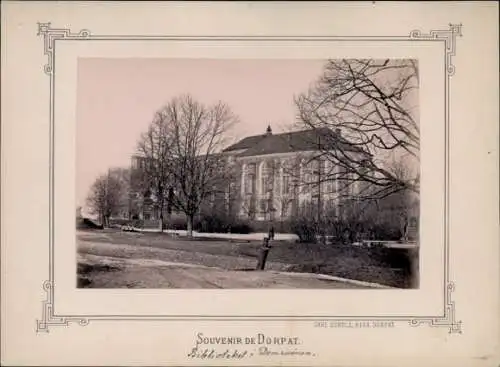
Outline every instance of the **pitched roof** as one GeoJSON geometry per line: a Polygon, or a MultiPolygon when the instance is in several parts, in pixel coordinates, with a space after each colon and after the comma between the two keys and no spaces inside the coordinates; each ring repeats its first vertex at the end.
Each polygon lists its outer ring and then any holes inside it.
{"type": "Polygon", "coordinates": [[[339,132],[333,131],[328,128],[321,128],[278,134],[267,134],[252,136],[243,139],[237,143],[225,149],[226,152],[237,150],[247,149],[238,156],[244,157],[249,156],[282,153],[308,151],[322,149],[339,149],[356,152],[363,152],[362,149],[351,144],[341,136],[339,132]]]}
{"type": "Polygon", "coordinates": [[[244,149],[247,149],[253,146],[258,143],[261,139],[266,137],[266,133],[261,135],[250,136],[245,138],[244,138],[238,142],[228,147],[223,150],[225,152],[244,149]]]}

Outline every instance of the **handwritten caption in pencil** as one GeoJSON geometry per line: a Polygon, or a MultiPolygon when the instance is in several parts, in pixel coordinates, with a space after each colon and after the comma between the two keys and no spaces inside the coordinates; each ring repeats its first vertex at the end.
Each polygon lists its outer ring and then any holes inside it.
{"type": "Polygon", "coordinates": [[[237,359],[239,360],[256,356],[272,357],[275,356],[298,356],[315,357],[316,354],[303,348],[302,342],[300,338],[296,336],[278,336],[268,335],[261,333],[251,336],[212,336],[201,333],[195,334],[195,345],[188,354],[188,358],[197,359],[237,359]]]}

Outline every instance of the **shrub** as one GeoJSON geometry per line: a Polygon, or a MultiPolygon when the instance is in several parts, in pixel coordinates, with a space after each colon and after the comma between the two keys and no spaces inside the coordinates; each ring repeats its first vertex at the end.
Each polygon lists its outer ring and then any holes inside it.
{"type": "Polygon", "coordinates": [[[201,232],[210,233],[216,233],[227,232],[226,222],[221,216],[215,215],[204,214],[195,220],[194,227],[197,231],[201,232]]]}
{"type": "Polygon", "coordinates": [[[291,231],[299,237],[299,242],[316,242],[318,231],[317,227],[313,220],[304,216],[300,216],[293,218],[290,222],[291,231]]]}
{"type": "Polygon", "coordinates": [[[232,224],[230,228],[231,233],[242,234],[248,234],[253,232],[253,230],[252,226],[248,223],[241,221],[236,221],[238,222],[232,224]]]}
{"type": "Polygon", "coordinates": [[[253,228],[251,224],[243,220],[234,218],[224,214],[205,213],[196,218],[194,225],[194,229],[200,232],[211,233],[226,233],[228,232],[240,234],[247,234],[253,232],[253,228]]]}
{"type": "Polygon", "coordinates": [[[77,229],[82,229],[80,230],[89,229],[103,229],[103,226],[99,224],[94,223],[93,221],[87,218],[81,218],[77,219],[77,229]]]}
{"type": "Polygon", "coordinates": [[[272,222],[268,221],[269,220],[261,221],[254,220],[246,222],[252,228],[254,232],[262,233],[266,233],[269,231],[271,222],[275,230],[275,233],[292,233],[291,222],[290,220],[283,221],[279,220],[276,220],[272,222]]]}
{"type": "Polygon", "coordinates": [[[389,222],[376,222],[369,220],[358,220],[350,218],[352,219],[334,220],[327,220],[323,227],[327,235],[332,236],[343,242],[350,243],[363,240],[375,240],[396,241],[402,238],[401,228],[397,225],[389,222]]]}
{"type": "Polygon", "coordinates": [[[254,231],[257,232],[262,233],[266,233],[269,231],[269,227],[270,225],[269,221],[260,221],[254,220],[250,222],[249,223],[254,231]]]}
{"type": "Polygon", "coordinates": [[[381,222],[377,222],[376,220],[364,219],[354,217],[341,219],[331,216],[325,215],[322,222],[319,227],[314,217],[305,212],[301,212],[287,223],[292,233],[296,234],[299,238],[300,242],[315,242],[318,236],[323,234],[329,237],[333,237],[335,242],[347,244],[363,240],[377,240],[396,241],[402,238],[402,234],[401,229],[398,224],[387,221],[381,222]]]}
{"type": "Polygon", "coordinates": [[[166,227],[169,229],[178,230],[187,230],[187,222],[186,218],[180,217],[173,217],[168,220],[168,223],[166,223],[166,227]]]}
{"type": "Polygon", "coordinates": [[[287,220],[283,221],[278,221],[276,224],[275,229],[276,227],[276,232],[283,233],[293,233],[292,227],[291,224],[292,224],[290,220],[287,220]]]}
{"type": "Polygon", "coordinates": [[[369,227],[368,230],[372,239],[389,240],[389,241],[393,240],[395,241],[401,239],[402,235],[400,228],[396,226],[389,223],[383,223],[379,224],[375,224],[369,227]]]}

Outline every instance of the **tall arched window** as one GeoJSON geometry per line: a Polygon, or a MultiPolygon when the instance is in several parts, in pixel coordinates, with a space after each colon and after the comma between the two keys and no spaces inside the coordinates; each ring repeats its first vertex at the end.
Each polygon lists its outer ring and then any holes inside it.
{"type": "Polygon", "coordinates": [[[245,183],[244,181],[245,190],[245,194],[250,195],[251,195],[255,194],[256,178],[256,164],[254,163],[250,163],[246,165],[245,183]]]}
{"type": "Polygon", "coordinates": [[[273,175],[272,164],[266,161],[262,163],[261,172],[261,192],[264,196],[265,195],[269,194],[273,189],[274,178],[273,175]]]}
{"type": "Polygon", "coordinates": [[[292,186],[291,188],[292,183],[290,175],[288,172],[284,172],[283,174],[282,183],[282,191],[283,195],[289,195],[292,191],[292,186]]]}

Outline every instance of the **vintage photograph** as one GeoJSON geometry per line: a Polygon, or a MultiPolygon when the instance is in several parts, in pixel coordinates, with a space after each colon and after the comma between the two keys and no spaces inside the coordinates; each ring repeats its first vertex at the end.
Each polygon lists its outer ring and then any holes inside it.
{"type": "Polygon", "coordinates": [[[499,367],[499,213],[498,78],[498,2],[241,2],[25,2],[13,0],[1,2],[2,161],[1,322],[0,365],[13,366],[300,366],[446,366],[499,367]]]}
{"type": "Polygon", "coordinates": [[[419,288],[419,184],[420,180],[419,101],[419,72],[418,59],[148,59],[80,58],[78,62],[76,152],[76,200],[77,288],[189,288],[236,289],[247,288],[336,289],[419,288]]]}

